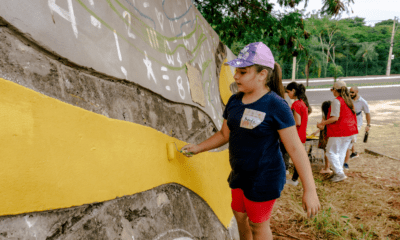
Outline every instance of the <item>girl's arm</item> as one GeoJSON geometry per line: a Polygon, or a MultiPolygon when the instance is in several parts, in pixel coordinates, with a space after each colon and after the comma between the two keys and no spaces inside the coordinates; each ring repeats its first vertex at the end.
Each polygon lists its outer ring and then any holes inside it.
{"type": "Polygon", "coordinates": [[[310,163],[305,149],[298,136],[296,128],[294,126],[279,130],[278,131],[279,135],[296,168],[298,172],[303,185],[304,191],[302,201],[303,199],[303,207],[306,212],[307,210],[307,216],[311,217],[316,215],[320,209],[320,205],[316,190],[310,163]]]}
{"type": "Polygon", "coordinates": [[[317,130],[310,135],[313,136],[314,136],[322,130],[319,129],[317,130]]]}
{"type": "Polygon", "coordinates": [[[332,117],[329,118],[329,119],[321,121],[321,123],[319,123],[318,122],[317,127],[321,129],[322,128],[326,125],[336,122],[339,118],[339,117],[332,116],[332,117]]]}
{"type": "MultiPolygon", "coordinates": [[[[227,122],[225,118],[221,129],[220,131],[219,131],[209,138],[201,143],[197,145],[191,144],[189,144],[183,147],[182,150],[196,154],[203,152],[222,146],[227,143],[228,144],[230,131],[227,125],[227,122]]],[[[187,155],[185,156],[189,156],[191,155],[187,155]]]]}
{"type": "Polygon", "coordinates": [[[296,126],[300,126],[301,124],[301,118],[300,114],[299,114],[294,110],[293,109],[293,113],[296,126]]]}

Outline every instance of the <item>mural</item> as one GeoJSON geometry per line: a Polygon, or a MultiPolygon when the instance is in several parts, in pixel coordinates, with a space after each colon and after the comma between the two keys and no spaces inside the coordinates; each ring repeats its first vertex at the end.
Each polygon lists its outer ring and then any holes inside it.
{"type": "Polygon", "coordinates": [[[180,149],[185,143],[155,130],[141,125],[108,118],[64,103],[58,100],[50,98],[0,78],[0,132],[3,140],[0,149],[2,153],[2,167],[8,170],[1,173],[2,184],[0,186],[3,202],[0,206],[0,215],[18,214],[28,212],[62,208],[103,201],[148,190],[166,183],[178,183],[194,191],[207,202],[226,227],[232,216],[230,209],[230,190],[226,181],[230,171],[227,149],[221,152],[206,152],[188,159],[181,154],[176,154],[176,159],[168,161],[166,144],[175,141],[180,149]]]}
{"type": "Polygon", "coordinates": [[[219,40],[217,35],[197,10],[191,0],[30,0],[2,1],[0,10],[0,146],[2,169],[0,173],[2,200],[0,207],[0,237],[17,238],[24,236],[47,239],[84,239],[97,238],[113,232],[124,239],[186,240],[203,238],[210,239],[224,239],[228,231],[225,227],[232,226],[232,218],[230,190],[226,181],[230,169],[226,147],[188,159],[176,151],[176,158],[168,162],[166,145],[175,142],[180,148],[188,142],[200,142],[213,134],[222,124],[222,108],[232,94],[233,69],[222,64],[236,57],[219,40]]]}
{"type": "Polygon", "coordinates": [[[190,0],[169,0],[151,1],[119,0],[62,0],[34,0],[30,1],[16,0],[3,2],[0,10],[0,14],[3,18],[53,52],[75,63],[116,78],[134,82],[161,95],[170,100],[196,106],[208,113],[218,127],[222,126],[222,111],[214,55],[219,42],[218,36],[207,23],[190,0]],[[198,69],[200,74],[196,81],[189,81],[186,69],[191,67],[198,69]],[[196,96],[193,92],[193,88],[197,94],[200,86],[204,96],[196,96]],[[206,100],[203,105],[202,97],[206,100]]]}

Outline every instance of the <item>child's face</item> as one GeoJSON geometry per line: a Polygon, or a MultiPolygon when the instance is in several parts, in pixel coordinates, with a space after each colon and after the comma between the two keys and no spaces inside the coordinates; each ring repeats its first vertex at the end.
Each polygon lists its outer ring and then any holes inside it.
{"type": "Polygon", "coordinates": [[[265,85],[262,80],[262,76],[259,75],[262,73],[257,73],[256,69],[253,65],[249,67],[241,68],[236,68],[236,72],[234,76],[234,78],[238,86],[238,90],[239,92],[250,93],[259,88],[263,86],[261,85],[265,85]]]}
{"type": "Polygon", "coordinates": [[[296,98],[295,95],[295,89],[290,90],[286,89],[286,93],[287,93],[290,99],[295,99],[296,98]]]}

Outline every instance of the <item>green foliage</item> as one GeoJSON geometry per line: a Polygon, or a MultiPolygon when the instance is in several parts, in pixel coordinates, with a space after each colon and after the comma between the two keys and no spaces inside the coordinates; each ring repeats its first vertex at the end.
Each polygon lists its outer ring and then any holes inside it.
{"type": "MultiPolygon", "coordinates": [[[[297,10],[281,13],[272,12],[275,5],[268,0],[194,0],[194,3],[198,9],[220,37],[221,41],[236,52],[238,46],[246,45],[252,42],[260,41],[265,43],[277,53],[276,57],[285,61],[290,59],[294,56],[298,55],[304,49],[300,44],[300,39],[308,38],[309,34],[304,28],[303,15],[301,11],[297,10]]],[[[340,0],[323,0],[326,5],[325,11],[334,14],[338,14],[347,8],[340,0]]],[[[279,5],[293,8],[302,2],[308,3],[308,0],[278,0],[279,5]]],[[[347,6],[354,1],[352,0],[347,0],[347,6]]]]}
{"type": "MultiPolygon", "coordinates": [[[[374,25],[377,26],[393,26],[393,20],[389,20],[391,19],[380,22],[374,25]]],[[[398,20],[397,22],[396,20],[396,24],[399,24],[398,20]]]]}
{"type": "Polygon", "coordinates": [[[349,229],[349,225],[350,219],[346,216],[339,216],[331,210],[333,209],[331,208],[328,209],[323,211],[314,218],[313,221],[307,222],[304,224],[314,226],[318,231],[324,233],[325,237],[327,238],[332,237],[334,236],[339,237],[343,236],[343,232],[349,229]]]}
{"type": "Polygon", "coordinates": [[[357,44],[360,46],[360,47],[355,56],[357,58],[362,58],[364,62],[365,61],[371,61],[378,57],[378,53],[375,50],[375,48],[377,44],[376,42],[365,42],[357,44]]]}
{"type": "MultiPolygon", "coordinates": [[[[329,16],[318,14],[308,16],[304,21],[305,28],[311,35],[309,39],[300,41],[306,52],[310,57],[316,52],[325,52],[325,61],[319,57],[314,60],[310,68],[309,78],[330,77],[335,77],[335,71],[329,66],[331,62],[342,67],[343,76],[386,75],[386,70],[388,59],[390,42],[393,26],[393,20],[386,20],[373,26],[367,26],[364,18],[350,18],[338,20],[329,16]],[[334,28],[338,31],[333,32],[334,28]]],[[[394,40],[393,53],[395,57],[391,64],[391,74],[400,74],[400,31],[397,29],[394,40]]],[[[283,63],[285,71],[282,78],[287,79],[291,79],[291,61],[283,63]]],[[[303,61],[299,62],[299,69],[304,69],[308,62],[307,56],[303,61]]],[[[296,75],[299,78],[307,78],[300,70],[296,75]]]]}
{"type": "Polygon", "coordinates": [[[335,82],[338,77],[344,76],[343,71],[343,70],[342,66],[334,64],[335,63],[330,63],[332,64],[329,64],[328,70],[333,77],[334,77],[335,80],[335,82]]]}
{"type": "MultiPolygon", "coordinates": [[[[353,0],[322,0],[323,4],[321,11],[315,14],[307,15],[301,10],[294,10],[282,12],[276,12],[270,0],[193,0],[196,6],[220,37],[221,41],[225,44],[236,54],[246,45],[252,42],[262,41],[270,47],[276,59],[283,68],[283,79],[290,79],[292,74],[292,62],[293,56],[297,56],[298,64],[296,78],[306,78],[306,74],[311,78],[345,76],[385,75],[389,52],[389,47],[393,25],[393,20],[385,20],[372,26],[367,26],[364,18],[359,17],[340,19],[333,15],[347,10],[346,7],[353,3],[353,0]],[[332,63],[341,67],[336,70],[331,66],[332,63]]],[[[395,58],[392,62],[391,69],[391,74],[400,74],[400,31],[396,30],[393,51],[395,58]]],[[[278,5],[294,8],[300,3],[306,3],[310,0],[278,0],[278,5]]]]}

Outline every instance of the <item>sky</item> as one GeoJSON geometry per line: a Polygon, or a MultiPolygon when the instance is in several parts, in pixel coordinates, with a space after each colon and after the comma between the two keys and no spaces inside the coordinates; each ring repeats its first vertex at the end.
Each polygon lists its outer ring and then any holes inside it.
{"type": "MultiPolygon", "coordinates": [[[[340,18],[356,17],[354,16],[365,18],[367,25],[372,25],[383,20],[394,19],[392,18],[396,17],[400,18],[400,0],[354,0],[354,4],[351,4],[351,7],[354,13],[350,13],[350,15],[344,12],[340,18]]],[[[312,12],[312,10],[320,10],[322,7],[322,0],[309,0],[306,12],[312,12]]],[[[296,8],[301,9],[305,8],[304,7],[304,3],[302,3],[296,8]]],[[[276,4],[274,10],[282,9],[276,4]]],[[[272,0],[275,4],[277,0],[272,0]]]]}

